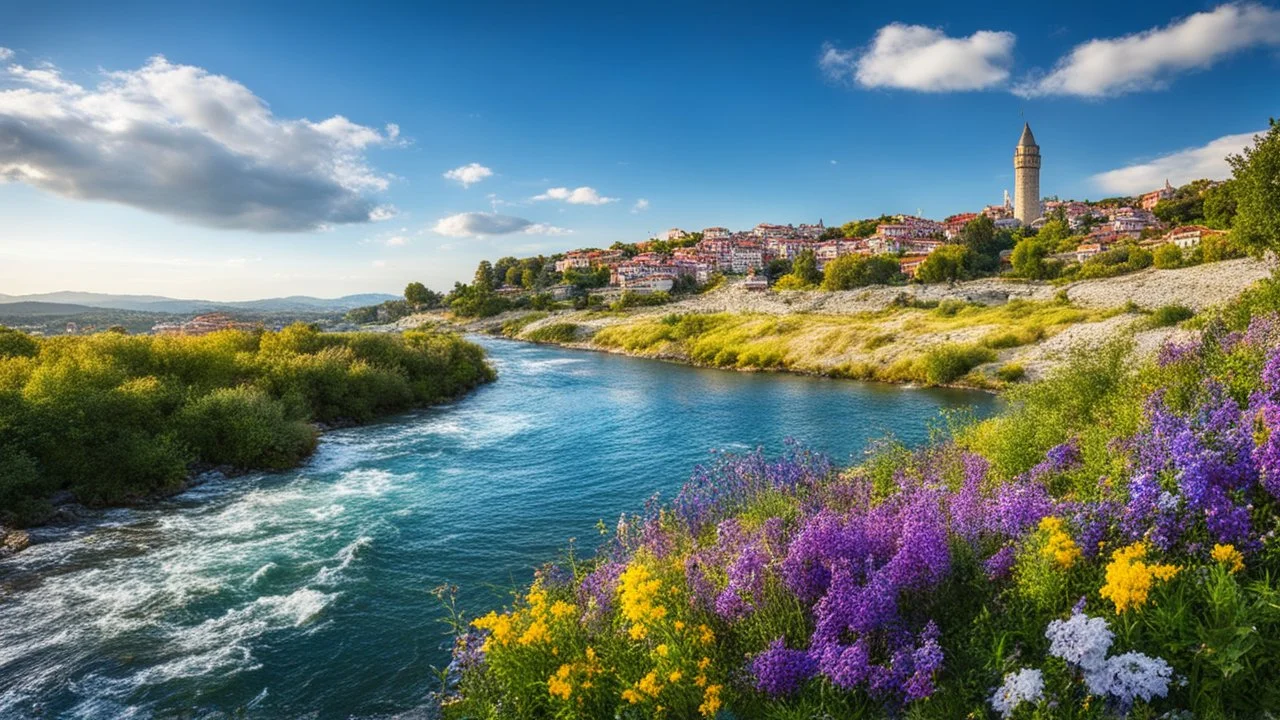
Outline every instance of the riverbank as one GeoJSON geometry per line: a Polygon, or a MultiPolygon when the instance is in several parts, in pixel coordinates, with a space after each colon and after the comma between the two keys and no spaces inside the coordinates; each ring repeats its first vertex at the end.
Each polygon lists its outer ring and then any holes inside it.
{"type": "Polygon", "coordinates": [[[0,476],[0,556],[26,549],[30,537],[18,529],[53,521],[74,523],[91,508],[144,505],[190,489],[198,478],[260,470],[282,470],[300,465],[315,449],[321,432],[451,400],[495,378],[481,348],[452,333],[410,332],[395,336],[366,333],[322,334],[310,326],[296,325],[279,332],[225,331],[197,337],[128,336],[111,332],[82,337],[36,338],[0,329],[0,476]]]}
{"type": "MultiPolygon", "coordinates": [[[[737,284],[663,306],[614,311],[511,312],[490,318],[457,323],[462,330],[580,349],[604,351],[724,369],[787,372],[898,383],[946,384],[997,391],[1013,382],[1039,379],[1064,361],[1070,349],[1081,344],[1096,346],[1116,337],[1130,337],[1139,356],[1148,356],[1166,341],[1185,332],[1186,315],[1229,302],[1251,283],[1270,275],[1275,266],[1271,261],[1241,259],[1172,270],[1150,269],[1120,277],[1082,281],[1062,286],[992,278],[949,285],[914,285],[833,292],[752,292],[737,284]]],[[[412,328],[423,322],[451,322],[443,313],[406,318],[398,325],[412,328]]]]}

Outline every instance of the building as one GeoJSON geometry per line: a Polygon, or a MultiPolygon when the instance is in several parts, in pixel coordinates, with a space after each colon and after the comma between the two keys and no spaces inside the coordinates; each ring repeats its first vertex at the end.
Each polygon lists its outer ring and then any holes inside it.
{"type": "Polygon", "coordinates": [[[683,237],[687,234],[684,230],[677,228],[672,228],[663,233],[662,240],[671,241],[677,240],[683,237]]]}
{"type": "Polygon", "coordinates": [[[721,227],[708,227],[701,232],[704,240],[728,239],[730,236],[730,232],[727,228],[721,227]]]}
{"type": "Polygon", "coordinates": [[[943,223],[944,234],[947,239],[953,239],[957,237],[961,234],[968,223],[978,217],[978,213],[967,212],[953,215],[945,219],[943,223]]]}
{"type": "Polygon", "coordinates": [[[1014,164],[1015,176],[1014,217],[1025,225],[1029,225],[1042,215],[1039,176],[1042,162],[1039,148],[1028,124],[1024,122],[1024,129],[1015,150],[1014,164]]]}
{"type": "Polygon", "coordinates": [[[1077,246],[1075,253],[1075,259],[1079,262],[1083,263],[1090,258],[1102,252],[1107,248],[1101,243],[1093,242],[1095,243],[1083,243],[1077,246]]]}
{"type": "Polygon", "coordinates": [[[1173,229],[1163,237],[1161,244],[1172,243],[1183,249],[1188,249],[1199,245],[1205,238],[1224,234],[1224,231],[1213,230],[1203,226],[1184,226],[1173,229]]]}
{"type": "Polygon", "coordinates": [[[911,255],[902,257],[899,261],[900,271],[909,278],[914,278],[920,267],[927,259],[928,255],[911,255]]]}
{"type": "Polygon", "coordinates": [[[1175,190],[1166,178],[1165,187],[1142,195],[1140,201],[1140,206],[1145,210],[1153,210],[1156,205],[1163,200],[1169,199],[1173,197],[1175,190]]]}

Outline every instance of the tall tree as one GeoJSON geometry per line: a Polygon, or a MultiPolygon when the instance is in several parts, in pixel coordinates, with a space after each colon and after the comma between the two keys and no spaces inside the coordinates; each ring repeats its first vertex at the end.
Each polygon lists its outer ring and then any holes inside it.
{"type": "Polygon", "coordinates": [[[494,288],[496,283],[492,264],[487,260],[482,260],[478,265],[474,277],[473,286],[475,290],[484,293],[491,292],[494,288]]]}
{"type": "Polygon", "coordinates": [[[1280,249],[1280,122],[1273,118],[1266,134],[1256,137],[1253,145],[1244,149],[1242,153],[1230,156],[1226,159],[1233,168],[1236,213],[1233,225],[1233,232],[1237,241],[1255,253],[1280,249]]]}
{"type": "Polygon", "coordinates": [[[408,284],[404,291],[404,296],[407,302],[415,306],[425,305],[429,303],[434,294],[422,283],[414,281],[408,284]]]}

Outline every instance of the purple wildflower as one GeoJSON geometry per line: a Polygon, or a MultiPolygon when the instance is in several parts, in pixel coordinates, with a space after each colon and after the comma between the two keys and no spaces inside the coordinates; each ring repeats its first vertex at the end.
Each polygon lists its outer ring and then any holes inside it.
{"type": "Polygon", "coordinates": [[[783,638],[778,638],[770,644],[769,648],[756,656],[751,663],[756,686],[759,690],[773,697],[789,695],[799,689],[806,681],[817,673],[819,662],[806,651],[787,649],[783,638]]]}

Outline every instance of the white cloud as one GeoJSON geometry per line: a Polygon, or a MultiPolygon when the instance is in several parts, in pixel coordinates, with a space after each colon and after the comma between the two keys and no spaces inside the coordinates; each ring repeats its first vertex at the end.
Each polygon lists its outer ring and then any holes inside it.
{"type": "Polygon", "coordinates": [[[838,161],[833,159],[829,161],[831,165],[835,166],[836,165],[838,164],[838,161]]]}
{"type": "Polygon", "coordinates": [[[1196,179],[1205,178],[1217,180],[1225,179],[1231,175],[1231,170],[1225,159],[1227,155],[1238,153],[1253,142],[1255,135],[1266,133],[1262,129],[1257,133],[1247,133],[1224,136],[1199,147],[1186,149],[1159,157],[1153,160],[1097,174],[1092,179],[1095,185],[1106,192],[1115,194],[1136,195],[1162,187],[1166,179],[1176,186],[1196,179]]]}
{"type": "Polygon", "coordinates": [[[492,235],[503,235],[515,233],[557,235],[566,234],[570,231],[550,225],[537,223],[518,217],[482,212],[465,212],[442,218],[432,228],[435,233],[451,237],[476,237],[492,235]]]}
{"type": "Polygon", "coordinates": [[[409,241],[406,235],[394,235],[385,239],[384,244],[389,247],[395,247],[407,245],[409,241]]]}
{"type": "Polygon", "coordinates": [[[563,187],[549,188],[545,193],[535,196],[532,200],[560,200],[570,204],[601,205],[616,202],[618,198],[601,196],[596,189],[586,186],[571,189],[563,187]]]}
{"type": "Polygon", "coordinates": [[[399,210],[393,205],[380,205],[373,208],[369,214],[369,221],[374,222],[380,222],[392,219],[399,215],[399,210]]]}
{"type": "Polygon", "coordinates": [[[381,132],[336,115],[320,122],[275,117],[266,102],[235,81],[197,67],[172,64],[158,55],[136,70],[107,72],[101,84],[89,89],[64,79],[54,66],[30,69],[15,65],[0,73],[0,180],[23,182],[69,198],[116,202],[204,226],[269,232],[316,230],[337,224],[368,222],[385,214],[367,194],[386,189],[391,179],[368,166],[364,151],[373,146],[396,144],[394,131],[381,132]]]}
{"type": "Polygon", "coordinates": [[[493,171],[489,168],[475,162],[453,169],[443,173],[443,177],[447,179],[456,181],[463,185],[464,189],[493,175],[493,171]]]}
{"type": "Polygon", "coordinates": [[[631,209],[632,214],[643,212],[648,210],[650,206],[650,202],[644,198],[638,198],[631,209]]]}
{"type": "Polygon", "coordinates": [[[819,61],[820,66],[832,79],[845,80],[851,77],[861,86],[871,88],[884,87],[930,92],[981,90],[1000,85],[1008,79],[1016,37],[1012,32],[978,31],[967,37],[950,38],[938,28],[894,23],[880,29],[866,51],[844,50],[826,43],[819,61]]]}
{"type": "Polygon", "coordinates": [[[1224,57],[1251,47],[1280,44],[1280,11],[1254,4],[1226,4],[1207,12],[1200,12],[1166,26],[1112,39],[1095,39],[1077,46],[1046,75],[1035,77],[1017,86],[1014,91],[1022,96],[1071,95],[1096,98],[1165,87],[1173,75],[1185,71],[1208,67],[1224,57]]]}
{"type": "Polygon", "coordinates": [[[6,47],[0,46],[0,61],[6,61],[10,59],[14,56],[14,51],[6,47]]]}

